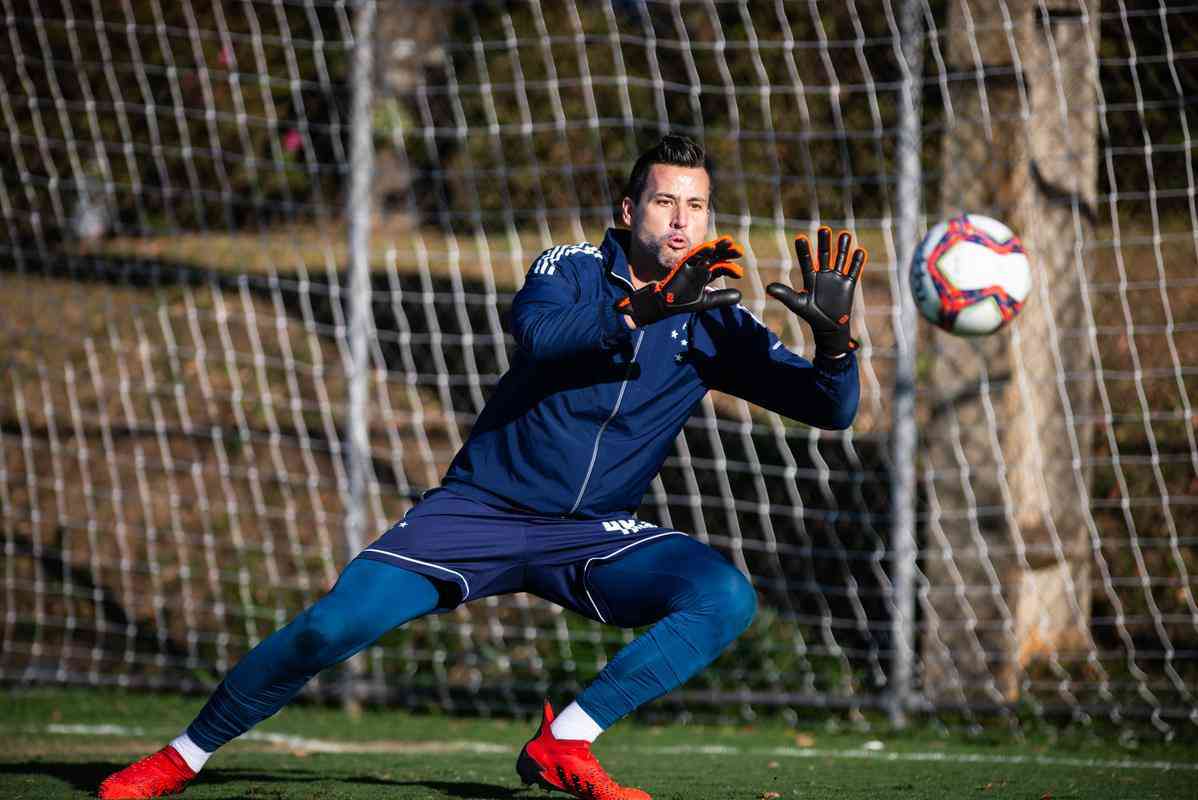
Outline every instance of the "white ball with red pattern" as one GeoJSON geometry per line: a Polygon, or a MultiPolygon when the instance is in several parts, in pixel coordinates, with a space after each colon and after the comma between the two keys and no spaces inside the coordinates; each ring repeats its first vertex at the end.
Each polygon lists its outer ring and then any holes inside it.
{"type": "Polygon", "coordinates": [[[910,275],[911,291],[922,316],[948,332],[964,336],[976,336],[994,333],[1012,320],[1019,312],[1030,291],[1031,275],[1029,260],[1018,238],[1005,224],[989,217],[976,214],[965,214],[937,224],[929,231],[918,247],[912,261],[910,275]]]}

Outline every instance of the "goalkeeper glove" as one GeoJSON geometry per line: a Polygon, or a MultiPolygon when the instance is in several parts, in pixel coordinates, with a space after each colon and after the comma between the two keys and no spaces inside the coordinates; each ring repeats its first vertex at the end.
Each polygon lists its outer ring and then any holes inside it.
{"type": "Polygon", "coordinates": [[[743,257],[743,250],[727,235],[694,248],[676,263],[669,273],[661,280],[652,282],[636,290],[616,303],[616,310],[631,317],[638,327],[656,322],[666,317],[683,313],[692,313],[723,306],[733,305],[740,301],[741,293],[734,289],[706,291],[706,285],[720,276],[743,277],[743,268],[731,260],[743,257]]]}
{"type": "Polygon", "coordinates": [[[811,326],[817,354],[835,357],[858,348],[858,343],[850,337],[849,326],[855,289],[867,257],[867,251],[859,246],[848,259],[852,236],[847,232],[840,232],[835,263],[830,260],[831,229],[825,226],[818,230],[819,263],[813,265],[809,239],[803,235],[796,236],[795,248],[801,272],[803,287],[798,293],[785,284],[774,282],[766,288],[767,293],[780,301],[811,326]]]}

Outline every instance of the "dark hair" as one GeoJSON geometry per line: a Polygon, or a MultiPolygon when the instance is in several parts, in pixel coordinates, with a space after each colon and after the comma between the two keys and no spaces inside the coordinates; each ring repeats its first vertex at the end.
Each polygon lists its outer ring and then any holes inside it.
{"type": "Polygon", "coordinates": [[[631,198],[634,203],[638,202],[645,188],[650,168],[655,164],[661,164],[685,167],[701,167],[706,170],[711,181],[711,194],[714,198],[714,172],[712,163],[703,146],[686,136],[678,134],[666,134],[654,145],[639,156],[625,185],[624,196],[631,198]]]}

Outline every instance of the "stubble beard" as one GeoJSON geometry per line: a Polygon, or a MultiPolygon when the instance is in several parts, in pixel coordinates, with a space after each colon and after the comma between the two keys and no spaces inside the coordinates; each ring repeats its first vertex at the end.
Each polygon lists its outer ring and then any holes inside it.
{"type": "Polygon", "coordinates": [[[635,239],[642,258],[638,260],[647,267],[652,263],[654,270],[654,274],[645,280],[655,280],[665,277],[674,266],[680,255],[676,255],[674,251],[669,248],[666,242],[673,234],[667,233],[658,238],[652,238],[639,234],[635,239]]]}

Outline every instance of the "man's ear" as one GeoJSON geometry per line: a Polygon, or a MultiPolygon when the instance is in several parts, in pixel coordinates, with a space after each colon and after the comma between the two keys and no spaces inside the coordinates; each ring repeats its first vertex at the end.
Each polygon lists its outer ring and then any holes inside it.
{"type": "Polygon", "coordinates": [[[632,213],[634,206],[632,199],[628,197],[623,197],[621,204],[621,223],[626,227],[631,227],[632,219],[632,213]]]}

